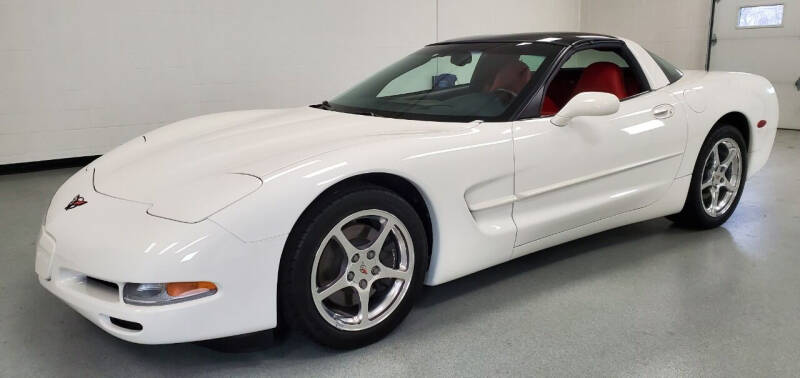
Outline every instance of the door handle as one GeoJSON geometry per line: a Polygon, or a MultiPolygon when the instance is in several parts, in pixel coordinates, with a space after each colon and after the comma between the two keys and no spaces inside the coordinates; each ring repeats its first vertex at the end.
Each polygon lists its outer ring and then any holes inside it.
{"type": "Polygon", "coordinates": [[[798,78],[798,79],[795,83],[795,85],[798,91],[800,91],[800,78],[798,78]]]}
{"type": "Polygon", "coordinates": [[[652,113],[655,118],[660,119],[664,119],[672,117],[674,113],[674,109],[672,105],[667,104],[663,104],[657,106],[653,108],[652,113]]]}

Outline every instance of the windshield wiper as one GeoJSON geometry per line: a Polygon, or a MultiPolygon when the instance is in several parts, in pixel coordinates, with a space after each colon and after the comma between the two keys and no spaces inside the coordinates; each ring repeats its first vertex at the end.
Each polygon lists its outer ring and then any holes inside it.
{"type": "Polygon", "coordinates": [[[365,112],[355,112],[351,114],[364,115],[376,117],[386,117],[372,112],[367,111],[365,112]]]}
{"type": "MultiPolygon", "coordinates": [[[[326,100],[319,104],[313,105],[311,105],[312,107],[321,109],[326,110],[330,110],[335,111],[330,103],[326,100]]],[[[355,112],[343,111],[350,114],[363,115],[377,117],[385,117],[385,116],[377,114],[371,111],[363,111],[355,112]]]]}
{"type": "Polygon", "coordinates": [[[313,107],[325,110],[332,110],[332,105],[326,100],[321,103],[316,105],[312,105],[312,107],[313,107]]]}

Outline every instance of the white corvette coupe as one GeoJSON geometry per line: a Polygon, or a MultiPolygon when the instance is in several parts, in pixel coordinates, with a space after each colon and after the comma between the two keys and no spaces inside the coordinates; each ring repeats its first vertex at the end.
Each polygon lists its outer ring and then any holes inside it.
{"type": "Polygon", "coordinates": [[[571,33],[541,33],[468,38],[432,44],[400,60],[337,97],[317,105],[283,110],[256,110],[207,115],[174,123],[127,142],[80,170],[58,190],[46,214],[37,247],[35,269],[41,285],[107,332],[128,341],[151,344],[196,341],[271,329],[285,323],[325,345],[347,348],[368,344],[388,334],[408,313],[423,284],[437,285],[533,252],[607,229],[662,216],[689,227],[712,228],[726,222],[736,207],[747,179],[767,162],[776,133],[778,107],[774,87],[764,78],[748,74],[680,70],[631,41],[609,36],[571,33]]]}

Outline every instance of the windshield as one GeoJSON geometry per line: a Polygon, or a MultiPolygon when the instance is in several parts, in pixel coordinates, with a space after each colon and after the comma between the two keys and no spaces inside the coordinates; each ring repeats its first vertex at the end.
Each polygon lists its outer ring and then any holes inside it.
{"type": "Polygon", "coordinates": [[[408,56],[374,75],[346,92],[319,106],[325,109],[353,113],[399,118],[453,121],[492,120],[504,120],[524,101],[561,48],[550,43],[477,43],[428,46],[408,56]]]}

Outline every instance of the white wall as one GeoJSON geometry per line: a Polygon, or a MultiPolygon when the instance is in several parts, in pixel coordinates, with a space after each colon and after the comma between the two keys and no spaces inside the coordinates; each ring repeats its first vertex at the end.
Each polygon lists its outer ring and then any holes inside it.
{"type": "Polygon", "coordinates": [[[479,34],[494,34],[517,33],[545,31],[578,31],[580,26],[581,0],[438,0],[438,36],[440,40],[479,34]]]}
{"type": "Polygon", "coordinates": [[[331,97],[374,71],[428,43],[457,36],[494,33],[578,29],[580,22],[580,0],[504,0],[500,1],[452,0],[265,1],[261,0],[128,0],[0,0],[0,164],[98,154],[160,125],[196,115],[236,109],[282,107],[309,104],[331,97]]]}
{"type": "Polygon", "coordinates": [[[581,30],[588,32],[602,33],[629,38],[640,43],[644,47],[666,59],[680,68],[691,69],[704,69],[707,52],[707,42],[711,4],[708,0],[583,0],[581,10],[581,30]]]}

